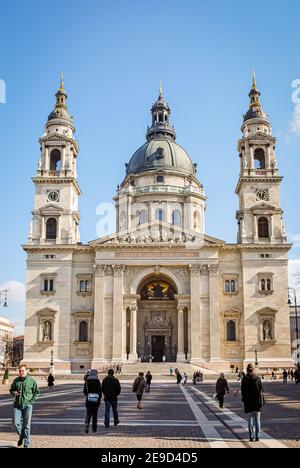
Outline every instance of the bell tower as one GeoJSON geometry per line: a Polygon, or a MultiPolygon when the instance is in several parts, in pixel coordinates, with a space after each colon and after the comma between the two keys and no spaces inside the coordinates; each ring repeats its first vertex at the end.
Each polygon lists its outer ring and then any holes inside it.
{"type": "Polygon", "coordinates": [[[75,244],[80,241],[79,232],[79,224],[78,199],[81,193],[77,180],[77,171],[76,167],[78,152],[78,144],[74,137],[75,129],[72,118],[67,109],[67,96],[64,86],[64,80],[62,75],[59,89],[56,94],[56,102],[55,107],[48,118],[43,136],[39,141],[40,145],[40,157],[36,176],[32,179],[35,186],[35,196],[32,222],[29,231],[28,244],[75,244]]]}
{"type": "Polygon", "coordinates": [[[256,78],[254,73],[252,87],[249,94],[250,100],[249,109],[245,115],[241,130],[244,135],[238,143],[238,150],[240,158],[240,175],[236,191],[239,198],[239,208],[237,212],[238,230],[238,243],[271,244],[286,243],[287,241],[280,198],[280,187],[282,179],[279,173],[276,157],[276,139],[272,134],[272,128],[268,116],[262,107],[260,100],[261,94],[257,87],[256,78]]]}

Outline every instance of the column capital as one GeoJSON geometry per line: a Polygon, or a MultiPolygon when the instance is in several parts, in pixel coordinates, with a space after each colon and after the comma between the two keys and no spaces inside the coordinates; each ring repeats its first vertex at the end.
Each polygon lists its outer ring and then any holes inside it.
{"type": "Polygon", "coordinates": [[[113,274],[113,269],[111,265],[99,265],[95,264],[94,267],[94,273],[96,277],[101,277],[105,275],[103,274],[111,275],[109,274],[113,274]]]}
{"type": "Polygon", "coordinates": [[[208,267],[208,271],[210,275],[218,274],[219,270],[219,264],[211,264],[206,267],[208,267]]]}
{"type": "Polygon", "coordinates": [[[196,275],[200,273],[202,269],[202,265],[200,264],[193,264],[189,265],[189,268],[190,272],[192,275],[196,275]]]}
{"type": "Polygon", "coordinates": [[[125,269],[125,265],[112,265],[112,267],[114,274],[115,277],[119,277],[123,274],[125,269]]]}

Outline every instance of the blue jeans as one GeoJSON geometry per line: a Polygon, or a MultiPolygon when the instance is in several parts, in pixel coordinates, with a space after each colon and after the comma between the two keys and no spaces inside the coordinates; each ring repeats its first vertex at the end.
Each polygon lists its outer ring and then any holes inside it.
{"type": "Polygon", "coordinates": [[[106,399],[105,404],[105,426],[109,426],[110,422],[110,413],[111,407],[113,412],[114,422],[115,424],[119,423],[117,408],[118,401],[107,401],[106,399]]]}
{"type": "Polygon", "coordinates": [[[258,439],[260,438],[261,426],[261,413],[259,412],[253,412],[249,414],[249,419],[248,423],[249,431],[250,438],[253,439],[255,438],[258,439]],[[255,431],[255,437],[254,434],[254,429],[255,431]]]}
{"type": "Polygon", "coordinates": [[[16,429],[20,439],[24,440],[24,445],[25,447],[29,447],[30,443],[30,431],[32,412],[33,408],[31,404],[26,407],[21,409],[19,408],[13,408],[13,424],[15,428],[16,429]]]}

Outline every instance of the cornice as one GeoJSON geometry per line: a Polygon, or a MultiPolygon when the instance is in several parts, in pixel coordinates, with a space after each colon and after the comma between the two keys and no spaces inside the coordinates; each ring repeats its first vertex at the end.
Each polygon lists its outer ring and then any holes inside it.
{"type": "Polygon", "coordinates": [[[79,185],[77,180],[73,177],[59,177],[52,176],[54,177],[42,176],[35,176],[37,177],[32,177],[32,181],[36,184],[44,185],[47,184],[57,185],[60,184],[68,184],[72,183],[76,187],[78,194],[78,195],[82,195],[82,192],[79,185]]]}

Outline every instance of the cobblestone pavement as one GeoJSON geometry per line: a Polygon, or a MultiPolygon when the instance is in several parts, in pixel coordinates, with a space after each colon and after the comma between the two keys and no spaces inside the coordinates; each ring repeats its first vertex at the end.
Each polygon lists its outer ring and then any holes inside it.
{"type": "MultiPolygon", "coordinates": [[[[235,398],[234,393],[240,386],[236,383],[230,384],[231,390],[225,401],[226,409],[222,411],[212,399],[215,387],[211,382],[195,386],[189,385],[185,386],[172,383],[153,383],[150,395],[145,395],[142,410],[137,410],[135,396],[132,392],[130,383],[122,384],[122,392],[119,404],[120,426],[107,429],[103,426],[104,406],[102,402],[99,412],[99,424],[97,434],[84,434],[84,419],[85,415],[84,398],[82,394],[83,386],[77,383],[57,384],[52,393],[46,388],[42,388],[40,398],[34,408],[32,427],[32,448],[39,447],[131,448],[228,448],[258,448],[275,447],[282,448],[289,447],[300,448],[300,385],[276,383],[265,383],[267,405],[263,413],[263,428],[262,443],[252,444],[248,443],[247,425],[239,395],[235,398]]],[[[17,437],[11,426],[11,400],[2,387],[0,394],[0,446],[14,445],[17,437]]]]}

